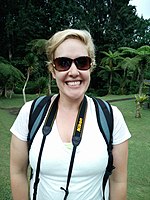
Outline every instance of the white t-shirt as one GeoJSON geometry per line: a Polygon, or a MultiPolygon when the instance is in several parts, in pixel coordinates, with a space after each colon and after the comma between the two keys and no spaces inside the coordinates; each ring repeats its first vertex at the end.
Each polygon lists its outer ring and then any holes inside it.
{"type": "MultiPolygon", "coordinates": [[[[67,200],[102,200],[102,187],[103,175],[104,175],[108,160],[107,146],[98,126],[97,121],[94,102],[91,98],[87,97],[88,105],[87,111],[81,143],[79,145],[76,152],[71,179],[69,187],[69,194],[67,200]]],[[[56,122],[55,120],[51,133],[46,137],[42,156],[41,161],[39,181],[37,193],[37,200],[63,200],[64,196],[64,191],[59,188],[61,187],[66,188],[66,184],[72,149],[68,148],[62,141],[59,134],[56,122]]],[[[25,104],[20,111],[18,116],[10,130],[15,135],[20,139],[27,142],[28,128],[28,119],[31,105],[32,101],[25,104]]],[[[114,118],[113,145],[119,144],[130,138],[131,136],[121,113],[116,106],[112,106],[113,110],[114,118]]],[[[42,124],[37,133],[34,139],[31,147],[29,156],[30,164],[33,169],[34,174],[30,186],[30,195],[32,200],[33,192],[33,187],[36,169],[37,161],[43,135],[42,134],[42,124]]],[[[109,186],[108,182],[105,191],[105,199],[108,200],[109,198],[109,186]]]]}

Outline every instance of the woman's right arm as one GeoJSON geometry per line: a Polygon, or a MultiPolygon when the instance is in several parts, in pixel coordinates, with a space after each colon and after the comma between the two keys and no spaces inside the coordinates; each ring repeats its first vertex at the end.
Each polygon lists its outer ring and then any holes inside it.
{"type": "Polygon", "coordinates": [[[27,142],[18,139],[13,133],[12,136],[10,148],[10,170],[11,188],[12,192],[13,200],[27,200],[29,199],[28,194],[29,194],[28,189],[28,178],[27,174],[28,164],[28,151],[27,142]]]}

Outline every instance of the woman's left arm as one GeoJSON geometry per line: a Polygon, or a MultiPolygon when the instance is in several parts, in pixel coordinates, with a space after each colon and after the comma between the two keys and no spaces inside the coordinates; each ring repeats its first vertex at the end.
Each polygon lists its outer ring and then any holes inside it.
{"type": "Polygon", "coordinates": [[[127,174],[128,156],[128,140],[126,140],[126,141],[120,144],[114,145],[113,150],[113,163],[115,167],[115,168],[113,171],[111,176],[110,177],[110,200],[126,200],[127,198],[127,174]]]}

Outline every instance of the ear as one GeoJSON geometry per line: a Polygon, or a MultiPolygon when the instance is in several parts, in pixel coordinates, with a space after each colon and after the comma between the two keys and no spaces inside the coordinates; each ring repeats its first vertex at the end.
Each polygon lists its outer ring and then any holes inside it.
{"type": "Polygon", "coordinates": [[[55,79],[56,75],[55,77],[55,72],[52,64],[51,63],[48,65],[48,69],[49,73],[51,73],[53,78],[55,79]]]}
{"type": "Polygon", "coordinates": [[[55,80],[56,78],[56,77],[54,69],[50,72],[52,73],[52,76],[55,80]]]}

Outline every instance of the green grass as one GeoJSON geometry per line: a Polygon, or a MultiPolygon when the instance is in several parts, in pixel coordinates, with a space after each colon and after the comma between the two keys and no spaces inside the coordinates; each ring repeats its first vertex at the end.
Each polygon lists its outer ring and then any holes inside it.
{"type": "MultiPolygon", "coordinates": [[[[150,174],[149,176],[150,168],[150,158],[149,154],[150,150],[150,109],[142,109],[142,118],[140,119],[135,118],[135,104],[134,100],[130,100],[126,101],[122,101],[112,102],[111,104],[116,106],[120,109],[124,116],[130,131],[133,137],[129,140],[129,151],[128,182],[128,200],[148,200],[150,196],[150,174]]],[[[12,99],[6,99],[0,98],[0,200],[11,200],[10,184],[9,171],[9,150],[11,134],[10,134],[9,130],[16,116],[9,113],[9,109],[15,107],[19,108],[23,105],[23,101],[22,96],[15,95],[12,99]]],[[[130,96],[108,96],[102,98],[108,100],[129,97],[134,97],[134,95],[130,96]]],[[[36,96],[29,95],[27,100],[34,99],[36,96]]]]}
{"type": "MultiPolygon", "coordinates": [[[[9,164],[10,148],[10,144],[11,134],[9,130],[14,121],[16,117],[16,115],[14,115],[10,114],[10,108],[20,108],[23,104],[23,99],[21,95],[16,95],[12,98],[14,99],[10,99],[0,98],[0,200],[11,200],[10,182],[9,173],[9,164]]],[[[28,95],[27,98],[27,100],[31,100],[32,99],[36,97],[32,95],[28,95]]]]}
{"type": "Polygon", "coordinates": [[[135,104],[134,100],[129,100],[131,101],[126,101],[112,102],[111,104],[116,106],[120,109],[123,114],[126,121],[129,129],[132,135],[132,137],[129,141],[129,156],[128,177],[128,200],[148,200],[150,196],[150,174],[149,176],[150,168],[150,154],[149,156],[150,150],[150,109],[143,109],[142,112],[142,118],[138,119],[134,117],[135,115],[135,104]]]}

